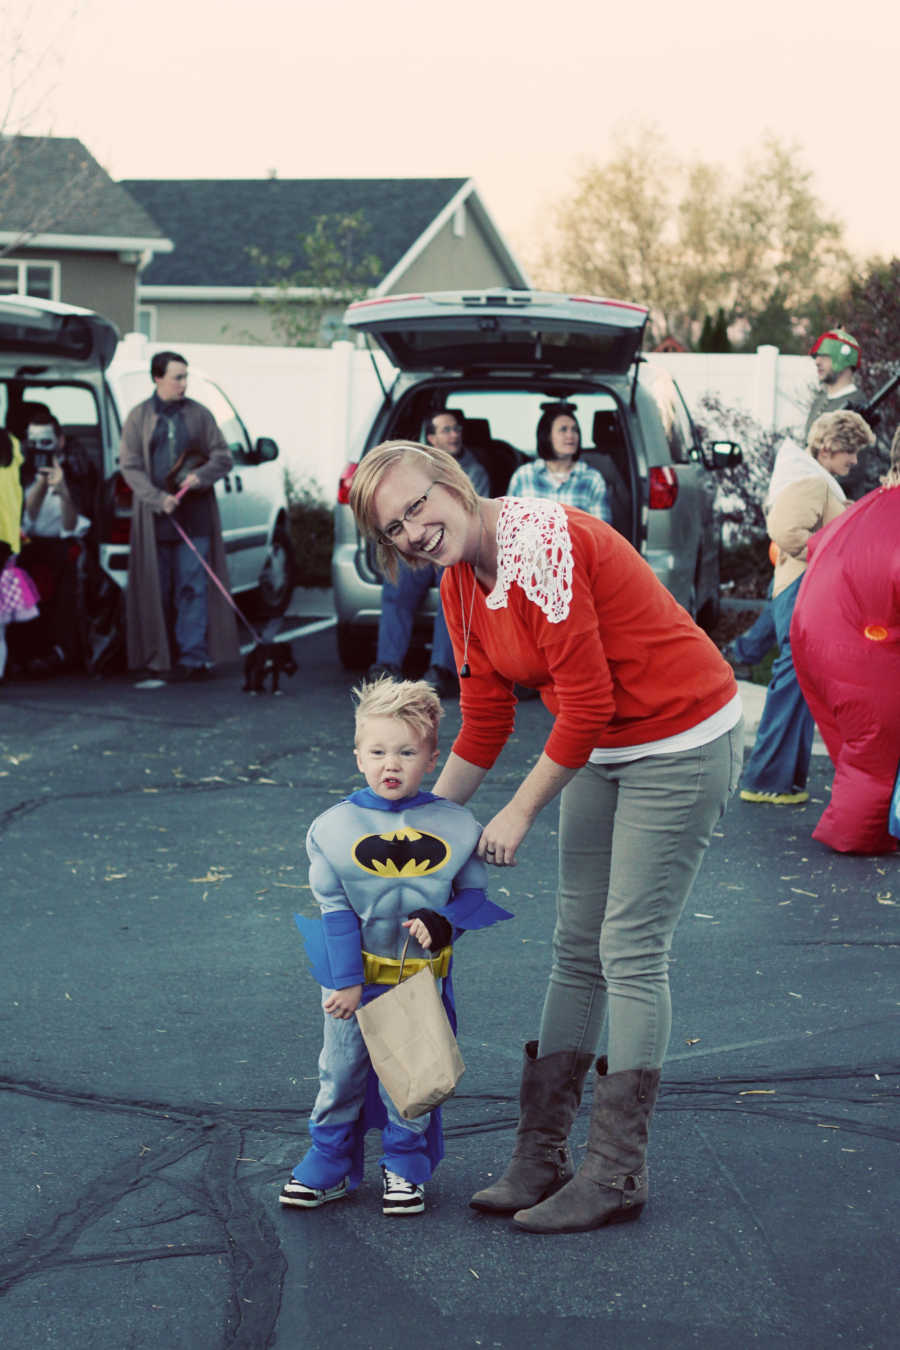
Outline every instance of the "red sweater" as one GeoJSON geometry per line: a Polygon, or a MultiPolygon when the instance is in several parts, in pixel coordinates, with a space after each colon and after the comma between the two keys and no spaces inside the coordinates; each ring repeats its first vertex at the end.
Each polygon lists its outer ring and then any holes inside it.
{"type": "MultiPolygon", "coordinates": [[[[565,507],[573,555],[572,598],[567,619],[553,624],[516,583],[509,588],[506,608],[487,609],[485,592],[476,584],[467,657],[472,677],[460,681],[463,726],[452,748],[459,757],[482,768],[490,768],[513,730],[515,702],[513,683],[536,686],[556,721],[543,750],[556,764],[571,768],[583,767],[595,746],[619,747],[655,741],[684,732],[722,709],[738,692],[733,673],[714,645],[661,584],[646,561],[611,526],[576,509],[565,507]]],[[[474,574],[466,563],[446,569],[441,585],[443,607],[458,664],[462,664],[464,651],[462,612],[468,621],[474,574]]]]}

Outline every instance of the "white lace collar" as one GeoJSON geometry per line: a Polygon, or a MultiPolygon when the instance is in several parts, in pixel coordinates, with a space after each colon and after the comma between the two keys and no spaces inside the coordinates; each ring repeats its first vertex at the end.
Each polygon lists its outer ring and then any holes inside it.
{"type": "Polygon", "coordinates": [[[566,514],[560,503],[532,499],[509,497],[503,499],[497,526],[497,583],[486,599],[488,609],[506,608],[508,601],[508,592],[513,584],[519,585],[528,599],[539,606],[550,623],[559,623],[567,618],[571,607],[573,558],[566,514]]]}

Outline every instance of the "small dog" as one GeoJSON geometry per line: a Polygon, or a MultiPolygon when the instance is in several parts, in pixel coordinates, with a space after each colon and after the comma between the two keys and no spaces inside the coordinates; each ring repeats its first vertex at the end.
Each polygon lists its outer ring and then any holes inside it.
{"type": "Polygon", "coordinates": [[[267,677],[271,677],[271,693],[280,694],[279,681],[281,674],[291,676],[297,672],[298,667],[289,644],[275,641],[264,641],[255,645],[246,655],[244,663],[244,677],[243,691],[253,694],[265,693],[265,682],[267,677]]]}

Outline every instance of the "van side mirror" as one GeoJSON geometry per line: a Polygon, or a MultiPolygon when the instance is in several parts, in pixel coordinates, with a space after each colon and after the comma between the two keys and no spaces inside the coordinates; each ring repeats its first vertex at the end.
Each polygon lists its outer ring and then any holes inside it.
{"type": "Polygon", "coordinates": [[[261,437],[256,440],[254,451],[254,457],[258,463],[271,462],[277,459],[279,455],[279,448],[277,443],[274,439],[267,437],[261,437]]]}
{"type": "Polygon", "coordinates": [[[718,471],[735,467],[743,461],[742,449],[739,443],[728,440],[716,440],[703,446],[703,460],[706,467],[718,471]]]}

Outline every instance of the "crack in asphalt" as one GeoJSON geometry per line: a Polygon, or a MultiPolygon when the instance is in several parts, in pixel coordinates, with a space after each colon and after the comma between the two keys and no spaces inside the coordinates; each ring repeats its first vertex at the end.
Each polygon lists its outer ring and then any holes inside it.
{"type": "MultiPolygon", "coordinates": [[[[160,1145],[114,1166],[89,1181],[69,1208],[58,1213],[42,1232],[23,1234],[0,1264],[0,1293],[53,1269],[130,1265],[193,1257],[219,1258],[229,1268],[230,1288],[223,1329],[223,1350],[266,1350],[276,1333],[287,1266],[276,1227],[254,1190],[259,1183],[277,1179],[283,1167],[265,1164],[240,1173],[240,1163],[256,1161],[245,1156],[248,1134],[273,1134],[286,1141],[304,1136],[311,1102],[256,1109],[208,1102],[172,1103],[143,1098],[89,1093],[33,1081],[0,1076],[0,1092],[29,1096],[80,1110],[130,1114],[170,1125],[173,1131],[160,1145]],[[182,1197],[184,1205],[164,1218],[129,1223],[129,1233],[200,1216],[216,1225],[222,1239],[117,1249],[106,1244],[98,1251],[80,1252],[74,1249],[103,1218],[109,1217],[127,1196],[158,1182],[182,1197]],[[167,1175],[169,1168],[195,1155],[202,1156],[200,1170],[189,1177],[167,1175]]],[[[900,1130],[835,1113],[838,1106],[876,1108],[895,1103],[900,1063],[874,1063],[790,1069],[756,1075],[726,1075],[690,1080],[664,1080],[657,1110],[708,1114],[725,1111],[802,1126],[834,1127],[844,1134],[900,1142],[900,1130]],[[825,1089],[819,1097],[806,1088],[825,1089]],[[823,1108],[810,1111],[812,1100],[823,1108]]],[[[456,1110],[489,1108],[492,1118],[445,1123],[445,1138],[456,1140],[515,1130],[518,1093],[456,1094],[456,1110]]],[[[769,1248],[770,1241],[752,1207],[751,1218],[769,1248]]],[[[578,1114],[586,1117],[591,1107],[586,1101],[578,1114]]],[[[716,1157],[715,1145],[704,1135],[705,1144],[716,1157]]]]}
{"type": "MultiPolygon", "coordinates": [[[[223,1347],[233,1350],[263,1350],[272,1342],[280,1310],[282,1286],[287,1267],[273,1222],[238,1177],[238,1160],[243,1157],[246,1129],[260,1127],[259,1112],[238,1110],[215,1113],[208,1107],[172,1107],[146,1101],[80,1093],[7,1079],[0,1081],[0,1089],[82,1109],[133,1114],[175,1124],[177,1132],[162,1146],[116,1165],[89,1181],[71,1207],[56,1214],[44,1231],[22,1235],[0,1264],[0,1294],[24,1281],[58,1268],[123,1265],[188,1257],[225,1257],[230,1268],[230,1298],[225,1315],[223,1347]],[[73,1250],[98,1222],[111,1214],[127,1196],[157,1180],[186,1196],[190,1207],[180,1217],[199,1215],[215,1223],[223,1236],[219,1242],[198,1242],[124,1250],[107,1248],[82,1254],[73,1250]],[[205,1157],[199,1182],[163,1175],[168,1169],[197,1152],[205,1157]]],[[[289,1112],[296,1125],[297,1110],[289,1112]]]]}
{"type": "MultiPolygon", "coordinates": [[[[147,795],[163,797],[187,791],[201,793],[212,793],[256,786],[267,788],[273,787],[291,790],[296,786],[294,780],[265,781],[260,773],[251,771],[244,775],[237,775],[212,782],[202,779],[142,783],[131,787],[117,787],[115,791],[118,799],[139,797],[147,795]]],[[[29,798],[0,813],[0,834],[20,818],[48,806],[56,806],[64,802],[87,802],[97,800],[108,800],[109,790],[98,791],[49,793],[39,798],[29,798]]],[[[322,779],[322,786],[328,780],[322,779]]]]}

